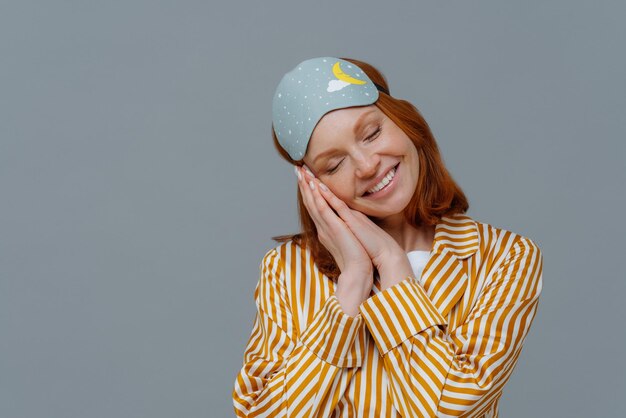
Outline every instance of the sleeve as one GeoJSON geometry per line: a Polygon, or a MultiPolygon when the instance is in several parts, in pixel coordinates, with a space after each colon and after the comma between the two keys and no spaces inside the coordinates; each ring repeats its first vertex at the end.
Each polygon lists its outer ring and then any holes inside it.
{"type": "Polygon", "coordinates": [[[421,285],[416,280],[405,280],[364,301],[360,309],[377,347],[383,357],[385,369],[390,377],[390,393],[394,405],[403,417],[479,417],[500,397],[503,387],[513,370],[535,315],[542,286],[542,256],[539,248],[528,238],[518,236],[500,266],[494,271],[465,322],[451,332],[446,321],[438,312],[421,285]]]}
{"type": "Polygon", "coordinates": [[[336,297],[332,294],[314,315],[307,327],[300,334],[296,329],[286,291],[284,269],[279,253],[275,248],[266,254],[260,266],[261,276],[254,293],[257,309],[252,331],[244,353],[243,366],[236,378],[232,395],[235,412],[237,417],[329,417],[332,410],[340,400],[350,378],[361,364],[367,344],[365,322],[360,314],[354,318],[344,313],[336,297]]]}

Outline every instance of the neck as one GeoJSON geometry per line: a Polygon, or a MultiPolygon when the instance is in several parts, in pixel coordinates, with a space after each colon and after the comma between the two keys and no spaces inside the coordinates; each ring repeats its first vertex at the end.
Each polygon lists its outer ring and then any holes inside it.
{"type": "Polygon", "coordinates": [[[433,246],[435,231],[435,225],[416,227],[409,224],[405,219],[403,213],[401,213],[382,219],[372,219],[376,224],[384,230],[407,252],[417,250],[422,250],[431,251],[433,246]]]}

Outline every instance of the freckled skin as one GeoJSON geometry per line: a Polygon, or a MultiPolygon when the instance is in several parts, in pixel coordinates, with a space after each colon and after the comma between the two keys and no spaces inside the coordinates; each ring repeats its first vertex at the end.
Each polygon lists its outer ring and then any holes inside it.
{"type": "Polygon", "coordinates": [[[351,208],[360,211],[374,220],[393,223],[402,222],[403,212],[413,195],[417,184],[419,169],[419,162],[416,148],[406,134],[390,119],[374,105],[336,109],[324,115],[314,129],[303,161],[328,188],[351,208]],[[379,174],[383,174],[399,161],[400,165],[394,181],[399,181],[394,191],[384,199],[371,200],[361,194],[379,174]],[[369,116],[363,124],[364,128],[357,137],[354,136],[353,127],[360,115],[372,109],[376,110],[374,114],[369,116]],[[327,160],[320,160],[316,166],[311,158],[334,146],[340,150],[337,155],[327,160]],[[367,137],[375,132],[378,126],[383,130],[368,141],[367,137]],[[325,172],[334,167],[341,161],[339,167],[332,173],[325,172]]]}

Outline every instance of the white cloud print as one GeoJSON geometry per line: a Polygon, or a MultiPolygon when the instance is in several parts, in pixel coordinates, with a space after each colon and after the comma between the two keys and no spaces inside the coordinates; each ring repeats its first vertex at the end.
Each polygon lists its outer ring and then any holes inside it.
{"type": "Polygon", "coordinates": [[[338,91],[351,84],[341,80],[330,80],[328,84],[327,92],[331,92],[338,91]]]}

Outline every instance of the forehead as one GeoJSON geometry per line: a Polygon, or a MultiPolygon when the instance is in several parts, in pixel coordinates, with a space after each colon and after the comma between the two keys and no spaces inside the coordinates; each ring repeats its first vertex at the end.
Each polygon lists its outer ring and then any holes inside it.
{"type": "Polygon", "coordinates": [[[355,130],[362,126],[367,122],[383,113],[373,104],[368,106],[363,106],[337,109],[327,113],[320,120],[312,132],[307,151],[309,155],[316,155],[315,151],[331,146],[341,139],[348,139],[359,132],[355,130]]]}

